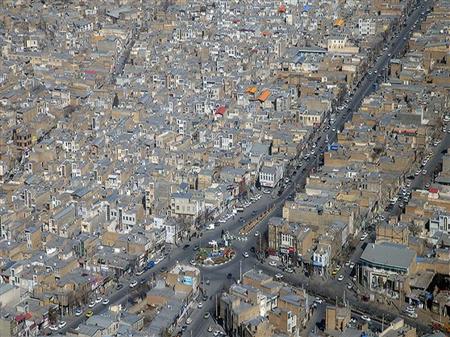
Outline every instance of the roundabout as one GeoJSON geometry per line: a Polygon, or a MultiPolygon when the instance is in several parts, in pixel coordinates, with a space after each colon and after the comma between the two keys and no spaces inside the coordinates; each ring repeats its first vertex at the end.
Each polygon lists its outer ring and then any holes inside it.
{"type": "Polygon", "coordinates": [[[232,247],[221,245],[219,245],[217,241],[213,240],[208,243],[206,247],[199,248],[195,255],[194,259],[191,263],[199,266],[208,267],[220,266],[229,262],[236,256],[236,251],[232,247]]]}

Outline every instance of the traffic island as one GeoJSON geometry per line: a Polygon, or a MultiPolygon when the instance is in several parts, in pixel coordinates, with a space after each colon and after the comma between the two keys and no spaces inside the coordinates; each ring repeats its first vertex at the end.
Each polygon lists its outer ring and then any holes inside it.
{"type": "Polygon", "coordinates": [[[234,249],[230,247],[220,247],[216,241],[211,241],[208,245],[208,247],[202,248],[199,249],[195,257],[195,263],[202,266],[217,266],[222,265],[229,262],[235,257],[236,253],[234,249]]]}

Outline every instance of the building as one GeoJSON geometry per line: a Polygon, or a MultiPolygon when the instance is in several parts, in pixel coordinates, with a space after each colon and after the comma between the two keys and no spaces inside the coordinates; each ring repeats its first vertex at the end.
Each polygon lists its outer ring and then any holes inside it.
{"type": "Polygon", "coordinates": [[[263,166],[260,171],[259,174],[259,181],[261,186],[264,187],[274,188],[283,177],[283,170],[282,166],[275,165],[273,166],[263,166]]]}
{"type": "Polygon", "coordinates": [[[388,243],[383,243],[379,244],[368,244],[360,257],[359,266],[359,282],[369,290],[379,292],[391,297],[397,298],[404,293],[407,285],[405,281],[408,277],[416,272],[416,252],[410,249],[406,246],[388,243]]]}

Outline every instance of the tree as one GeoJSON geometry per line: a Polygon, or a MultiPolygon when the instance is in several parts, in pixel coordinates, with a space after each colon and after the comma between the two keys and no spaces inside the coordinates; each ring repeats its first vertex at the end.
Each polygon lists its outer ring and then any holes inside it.
{"type": "Polygon", "coordinates": [[[114,108],[119,106],[119,99],[117,94],[116,92],[113,100],[113,102],[112,107],[114,108]]]}

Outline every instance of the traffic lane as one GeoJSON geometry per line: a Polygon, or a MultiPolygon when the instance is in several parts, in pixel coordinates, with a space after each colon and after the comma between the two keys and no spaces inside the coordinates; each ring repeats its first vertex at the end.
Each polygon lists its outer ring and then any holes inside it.
{"type": "MultiPolygon", "coordinates": [[[[359,90],[355,94],[348,107],[355,107],[356,103],[362,98],[369,88],[369,86],[373,83],[374,79],[371,81],[366,78],[368,83],[363,83],[359,90]]],[[[277,200],[284,203],[284,199],[288,196],[288,190],[290,193],[294,186],[291,186],[277,200]]],[[[210,234],[205,237],[206,240],[211,239],[219,233],[219,228],[215,231],[213,230],[210,234]]],[[[312,163],[317,159],[313,158],[307,161],[305,173],[312,165],[312,163]]],[[[344,123],[346,119],[351,114],[346,114],[340,120],[340,124],[344,123]]],[[[230,224],[231,227],[236,227],[240,226],[239,222],[235,221],[230,224]]],[[[299,174],[299,178],[305,177],[305,174],[299,174]]],[[[181,256],[183,251],[179,250],[178,256],[181,256]]],[[[151,273],[149,271],[147,275],[144,276],[148,278],[151,273]]],[[[266,199],[266,204],[271,201],[266,199]]],[[[246,217],[250,215],[250,209],[246,217]]],[[[197,240],[194,240],[194,245],[197,240]]],[[[410,28],[413,26],[411,25],[408,27],[410,28]]],[[[156,271],[159,269],[157,268],[154,270],[156,271]]],[[[388,57],[385,61],[387,62],[388,57]]],[[[380,67],[383,63],[379,65],[380,67]]],[[[405,30],[402,31],[405,32],[405,30]]],[[[322,141],[323,143],[323,138],[322,141]]]]}

